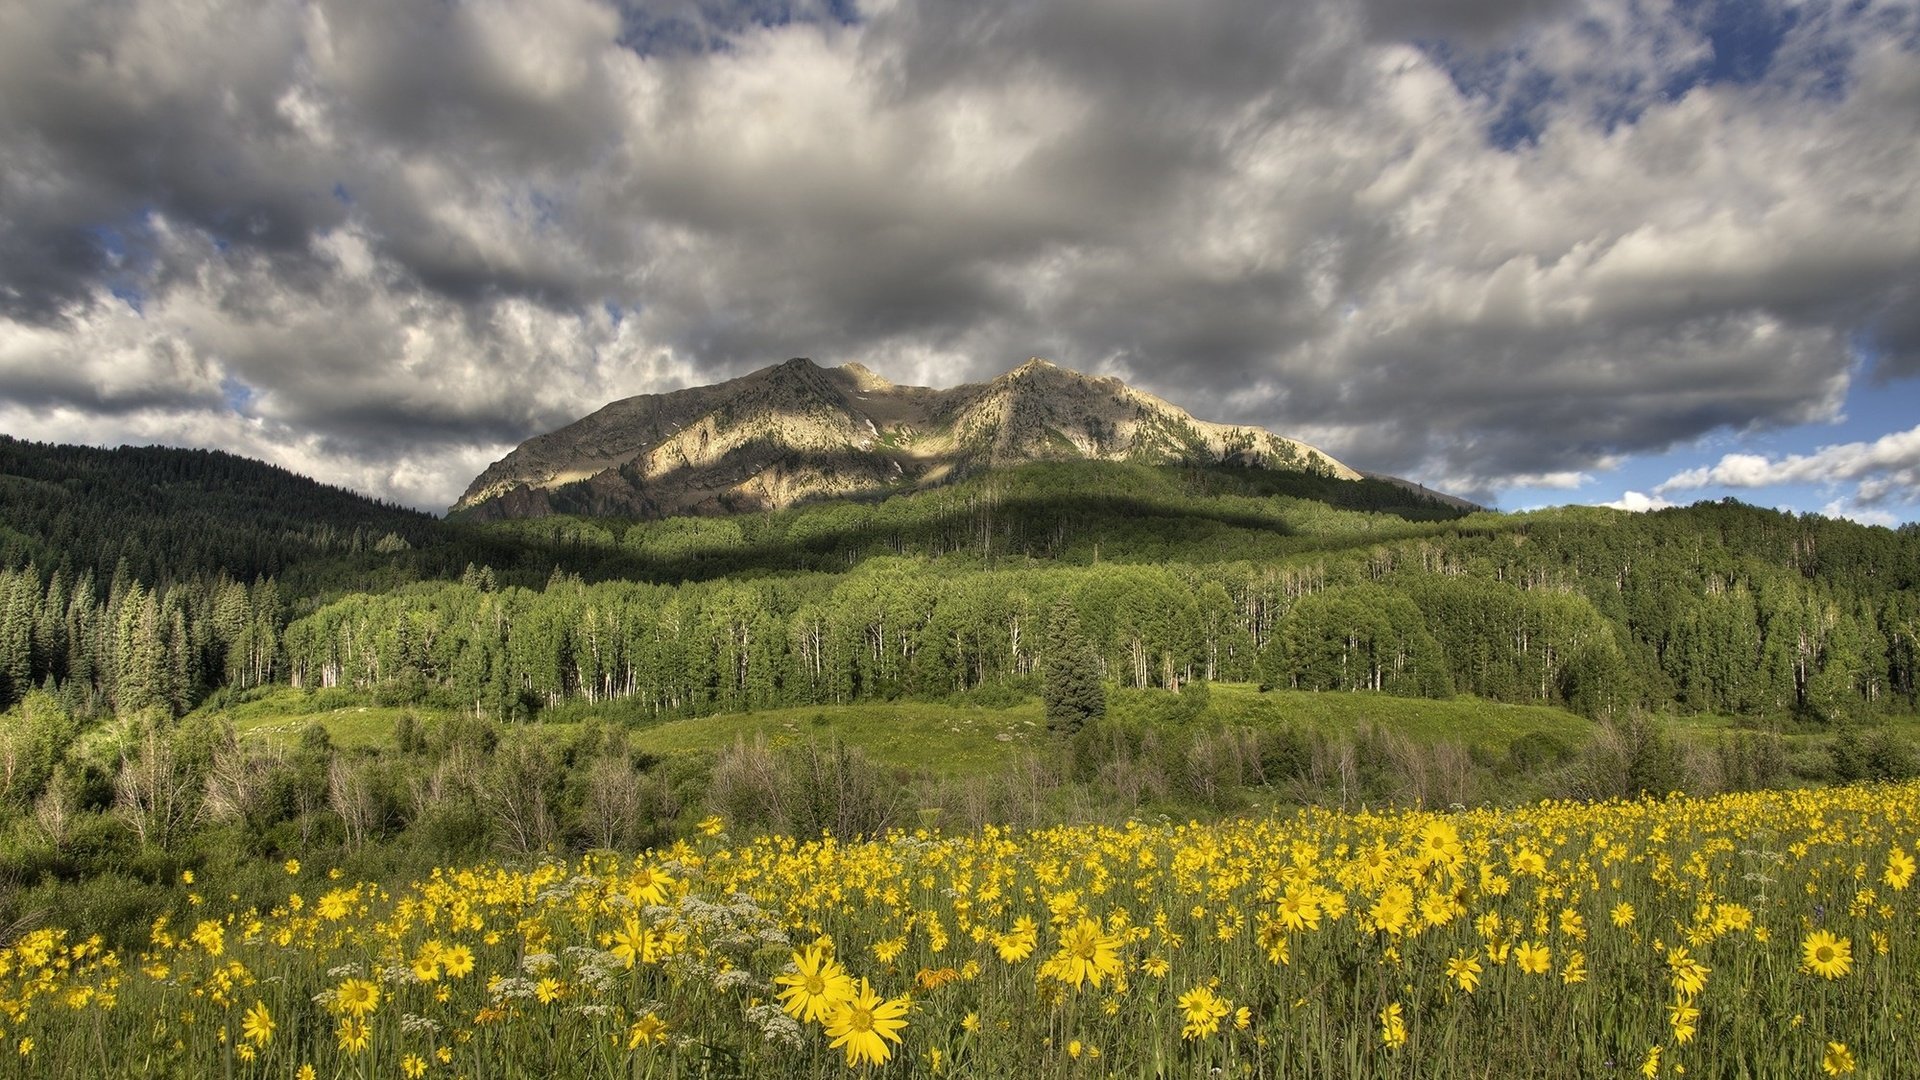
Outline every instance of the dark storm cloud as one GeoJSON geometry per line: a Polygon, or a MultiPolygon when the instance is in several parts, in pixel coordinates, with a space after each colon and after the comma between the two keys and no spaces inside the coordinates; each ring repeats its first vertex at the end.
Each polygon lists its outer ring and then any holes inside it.
{"type": "Polygon", "coordinates": [[[174,12],[151,6],[108,4],[8,4],[0,53],[0,137],[6,149],[0,171],[0,245],[9,251],[4,313],[43,320],[84,297],[99,278],[124,260],[143,257],[137,228],[126,250],[99,233],[151,212],[247,246],[298,250],[313,231],[339,219],[339,207],[322,198],[321,160],[277,106],[299,69],[300,31],[293,5],[245,6],[174,12]],[[37,250],[56,255],[50,263],[31,261],[37,250]]]}
{"type": "Polygon", "coordinates": [[[1497,43],[1508,32],[1549,17],[1568,14],[1579,7],[1570,0],[1366,0],[1360,5],[1366,13],[1370,36],[1378,40],[1439,39],[1470,45],[1497,43]]]}
{"type": "Polygon", "coordinates": [[[0,426],[37,437],[195,441],[249,452],[390,497],[441,506],[510,444],[623,396],[723,378],[794,355],[865,364],[898,381],[942,384],[989,377],[1031,355],[1126,377],[1209,418],[1258,423],[1314,440],[1358,466],[1410,473],[1484,497],[1520,480],[1570,474],[1712,432],[1833,416],[1865,347],[1883,380],[1920,374],[1913,291],[1920,260],[1920,26],[1910,2],[1738,13],[1721,4],[1554,0],[1097,2],[605,3],[582,0],[57,5],[0,1],[0,426]]]}
{"type": "Polygon", "coordinates": [[[1897,378],[1920,375],[1920,265],[1909,270],[1906,284],[1893,290],[1870,324],[1873,344],[1878,352],[1878,361],[1874,373],[1877,379],[1884,382],[1897,378]]]}

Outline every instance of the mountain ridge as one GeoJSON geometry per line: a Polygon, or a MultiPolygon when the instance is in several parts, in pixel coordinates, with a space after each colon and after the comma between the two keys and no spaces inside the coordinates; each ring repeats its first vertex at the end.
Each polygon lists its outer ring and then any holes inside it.
{"type": "Polygon", "coordinates": [[[562,428],[529,439],[477,476],[448,512],[482,521],[563,513],[649,518],[776,509],[815,499],[849,497],[933,486],[984,470],[1033,460],[1121,460],[1291,468],[1349,480],[1363,475],[1311,445],[1256,427],[1208,422],[1112,376],[1089,376],[1036,357],[988,381],[943,389],[896,385],[856,362],[827,369],[806,358],[794,358],[721,383],[620,399],[562,428]]]}

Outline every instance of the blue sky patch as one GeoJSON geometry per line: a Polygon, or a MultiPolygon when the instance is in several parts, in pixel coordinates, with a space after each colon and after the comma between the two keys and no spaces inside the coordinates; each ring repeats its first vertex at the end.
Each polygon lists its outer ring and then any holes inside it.
{"type": "Polygon", "coordinates": [[[258,392],[251,386],[232,374],[226,374],[221,381],[221,393],[223,401],[231,411],[241,416],[250,417],[252,408],[258,396],[258,392]]]}

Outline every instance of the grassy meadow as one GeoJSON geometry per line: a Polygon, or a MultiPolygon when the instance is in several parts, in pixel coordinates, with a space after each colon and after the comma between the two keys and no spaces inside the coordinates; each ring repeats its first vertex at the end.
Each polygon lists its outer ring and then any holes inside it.
{"type": "MultiPolygon", "coordinates": [[[[1023,746],[1044,745],[1047,735],[1040,700],[1028,696],[1008,705],[946,704],[909,700],[755,710],[624,725],[634,749],[655,754],[718,752],[740,739],[764,738],[777,745],[814,739],[841,738],[889,765],[968,771],[998,765],[1023,746]]],[[[1273,729],[1295,727],[1331,736],[1350,736],[1368,726],[1422,743],[1450,741],[1504,754],[1523,735],[1546,736],[1575,747],[1592,735],[1592,721],[1557,707],[1490,702],[1467,695],[1440,700],[1383,695],[1258,689],[1253,684],[1213,683],[1207,689],[1205,720],[1216,725],[1273,729]]],[[[391,748],[399,716],[409,713],[423,724],[443,720],[449,711],[430,707],[380,705],[361,696],[281,689],[208,711],[231,723],[238,736],[285,748],[295,746],[309,725],[320,724],[336,747],[391,748]]],[[[1123,721],[1173,728],[1192,716],[1165,716],[1166,706],[1178,704],[1176,694],[1119,691],[1113,696],[1112,715],[1123,721]]],[[[543,720],[536,728],[551,738],[563,738],[580,728],[581,719],[543,720]]],[[[1694,725],[1706,732],[1734,726],[1730,718],[1709,718],[1694,725]]],[[[609,711],[576,709],[573,716],[591,716],[609,711]]]]}
{"type": "Polygon", "coordinates": [[[73,931],[38,928],[0,952],[0,1076],[613,1077],[890,1075],[1486,1077],[1898,1075],[1911,1061],[1911,1018],[1920,1007],[1912,858],[1920,839],[1920,787],[1912,784],[1447,812],[1303,810],[1224,821],[887,834],[857,841],[732,838],[715,817],[694,838],[638,855],[603,853],[523,865],[486,861],[388,885],[288,861],[276,903],[236,909],[218,880],[191,880],[191,914],[154,922],[143,947],[117,951],[73,931]]]}

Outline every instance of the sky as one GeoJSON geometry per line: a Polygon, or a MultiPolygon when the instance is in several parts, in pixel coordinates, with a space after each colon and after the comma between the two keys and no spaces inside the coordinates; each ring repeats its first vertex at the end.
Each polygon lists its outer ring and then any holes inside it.
{"type": "Polygon", "coordinates": [[[1127,380],[1209,420],[1255,424],[1313,443],[1355,467],[1403,476],[1507,510],[1580,501],[1643,508],[1724,497],[1888,525],[1920,519],[1920,10],[1898,0],[795,0],[513,0],[0,0],[0,432],[45,441],[225,448],[396,503],[440,510],[513,445],[623,397],[718,381],[797,356],[866,366],[898,383],[943,386],[987,379],[1032,357],[1127,380]]]}

